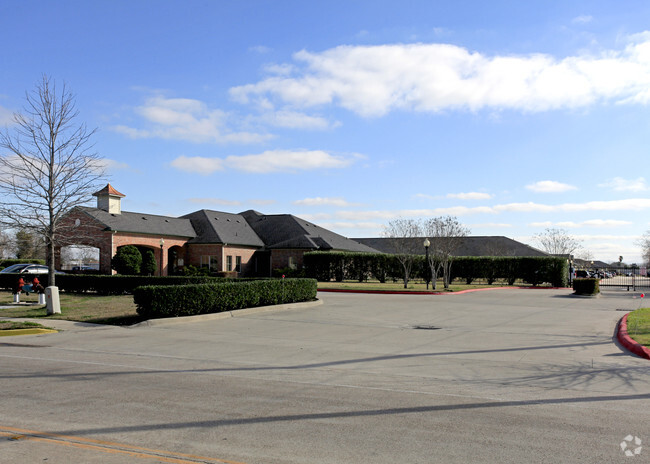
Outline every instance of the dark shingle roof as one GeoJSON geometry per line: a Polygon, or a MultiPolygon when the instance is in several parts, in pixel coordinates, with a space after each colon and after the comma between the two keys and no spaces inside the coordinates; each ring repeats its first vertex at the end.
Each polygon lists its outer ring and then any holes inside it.
{"type": "MultiPolygon", "coordinates": [[[[544,256],[549,256],[542,251],[525,244],[503,236],[471,236],[462,238],[462,243],[454,256],[517,256],[521,257],[544,256]]],[[[415,250],[415,253],[425,254],[425,250],[423,245],[424,237],[419,238],[404,238],[400,239],[382,238],[355,238],[354,240],[381,251],[385,253],[396,253],[396,249],[394,243],[395,240],[407,240],[413,242],[409,249],[415,250]]]]}
{"type": "Polygon", "coordinates": [[[288,214],[274,215],[265,215],[252,210],[241,213],[241,214],[264,242],[267,249],[311,249],[365,252],[377,252],[377,250],[323,228],[303,219],[288,214]]]}
{"type": "Polygon", "coordinates": [[[201,210],[181,217],[191,221],[192,226],[196,232],[196,237],[189,243],[221,243],[235,245],[242,245],[259,247],[263,247],[264,243],[250,226],[242,215],[220,212],[209,210],[201,210]]]}
{"type": "Polygon", "coordinates": [[[191,223],[188,219],[177,218],[132,212],[123,212],[120,214],[111,214],[101,209],[89,207],[79,207],[79,209],[101,223],[109,230],[121,232],[139,233],[152,235],[173,236],[192,238],[196,235],[191,223]]]}

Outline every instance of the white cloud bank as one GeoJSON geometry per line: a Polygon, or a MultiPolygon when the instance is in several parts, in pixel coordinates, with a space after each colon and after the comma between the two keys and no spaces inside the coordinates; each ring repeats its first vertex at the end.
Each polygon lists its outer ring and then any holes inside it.
{"type": "Polygon", "coordinates": [[[307,206],[330,206],[345,207],[358,206],[358,204],[349,202],[341,197],[317,197],[313,198],[307,198],[299,200],[292,202],[296,205],[307,206]]]}
{"type": "Polygon", "coordinates": [[[561,193],[566,192],[572,190],[577,190],[577,187],[567,184],[562,183],[555,181],[550,181],[540,181],[526,186],[527,189],[537,193],[561,193]]]}
{"type": "Polygon", "coordinates": [[[611,180],[599,185],[601,187],[609,188],[615,191],[628,191],[637,192],[646,191],[649,189],[644,178],[640,177],[636,179],[625,179],[620,177],[616,177],[611,180]]]}
{"type": "Polygon", "coordinates": [[[232,129],[233,119],[228,113],[218,109],[211,109],[204,103],[198,100],[182,98],[166,98],[162,96],[155,96],[148,99],[144,105],[135,108],[135,112],[143,118],[146,128],[138,128],[122,125],[114,126],[113,130],[133,138],[157,138],[181,140],[197,143],[257,143],[270,139],[270,135],[232,129]]]}
{"type": "Polygon", "coordinates": [[[240,156],[229,156],[224,158],[191,157],[181,156],[172,161],[171,166],[182,171],[207,175],[228,169],[232,169],[244,172],[256,173],[292,172],[321,169],[344,168],[353,163],[360,155],[353,155],[349,157],[338,156],[319,150],[299,150],[295,151],[287,150],[270,150],[262,153],[240,156]]]}
{"type": "Polygon", "coordinates": [[[421,43],[368,46],[340,46],[320,52],[299,51],[293,55],[294,63],[277,66],[283,73],[274,73],[268,68],[268,77],[256,83],[235,87],[230,90],[232,97],[243,103],[273,99],[293,107],[310,107],[335,104],[366,117],[378,117],[395,110],[434,112],[452,109],[476,111],[487,108],[534,112],[565,108],[580,108],[600,101],[647,104],[650,100],[650,31],[629,37],[623,49],[604,50],[597,54],[581,54],[560,58],[545,54],[490,56],[454,45],[421,43]]]}

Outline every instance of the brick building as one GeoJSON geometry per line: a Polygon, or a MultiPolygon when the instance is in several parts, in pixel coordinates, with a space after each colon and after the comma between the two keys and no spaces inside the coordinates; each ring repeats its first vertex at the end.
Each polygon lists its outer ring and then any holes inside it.
{"type": "MultiPolygon", "coordinates": [[[[109,185],[94,194],[97,199],[97,207],[76,207],[66,217],[61,225],[62,245],[84,245],[99,248],[101,273],[111,273],[111,260],[120,246],[132,245],[153,251],[163,276],[173,274],[186,266],[207,267],[216,272],[235,271],[242,275],[270,276],[273,269],[289,268],[298,269],[302,267],[304,253],[308,251],[323,250],[369,252],[377,252],[373,248],[349,239],[292,215],[267,215],[251,210],[237,214],[208,210],[200,210],[178,218],[140,213],[121,211],[121,199],[125,196],[109,185]]],[[[58,251],[56,267],[60,268],[60,255],[58,251]]]]}

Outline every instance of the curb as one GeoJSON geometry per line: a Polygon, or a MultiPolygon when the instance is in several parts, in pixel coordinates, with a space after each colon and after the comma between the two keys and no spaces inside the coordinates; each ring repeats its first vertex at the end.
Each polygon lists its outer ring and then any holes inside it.
{"type": "Polygon", "coordinates": [[[59,331],[54,329],[36,328],[24,328],[22,329],[14,329],[4,330],[0,331],[0,337],[12,336],[29,335],[35,335],[51,333],[56,333],[59,331]]]}
{"type": "Polygon", "coordinates": [[[388,290],[366,290],[344,289],[318,289],[317,292],[344,293],[378,294],[418,295],[457,295],[482,291],[505,290],[547,290],[570,289],[569,287],[515,287],[507,286],[505,287],[495,287],[463,290],[456,292],[424,291],[410,291],[388,290]]]}
{"type": "Polygon", "coordinates": [[[628,333],[627,328],[627,320],[629,313],[622,317],[618,324],[617,337],[622,346],[626,348],[627,350],[640,357],[650,360],[650,349],[638,343],[631,338],[628,333]]]}
{"type": "Polygon", "coordinates": [[[151,327],[156,327],[190,323],[212,320],[227,319],[237,317],[246,316],[254,314],[274,312],[296,309],[304,309],[322,305],[323,301],[319,299],[315,301],[296,303],[265,306],[215,313],[188,316],[152,319],[129,326],[126,328],[151,327]]]}

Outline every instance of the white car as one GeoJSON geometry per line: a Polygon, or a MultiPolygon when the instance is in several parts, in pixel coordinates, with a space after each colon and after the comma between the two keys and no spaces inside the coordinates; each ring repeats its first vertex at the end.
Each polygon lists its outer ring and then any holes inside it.
{"type": "MultiPolygon", "coordinates": [[[[38,264],[21,263],[19,264],[15,264],[4,269],[0,271],[0,273],[18,273],[22,274],[26,273],[31,274],[48,274],[49,270],[47,266],[38,264]]],[[[56,271],[57,275],[62,272],[56,271]]]]}

